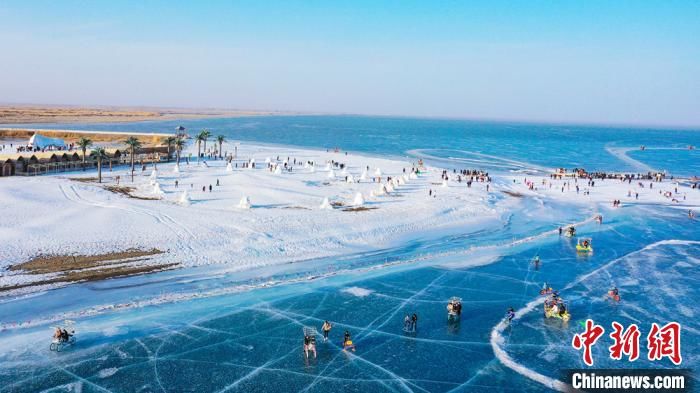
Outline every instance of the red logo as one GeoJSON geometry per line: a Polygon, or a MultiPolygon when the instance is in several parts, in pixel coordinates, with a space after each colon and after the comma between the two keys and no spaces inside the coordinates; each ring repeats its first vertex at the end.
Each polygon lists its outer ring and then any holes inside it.
{"type": "Polygon", "coordinates": [[[572,346],[576,349],[584,348],[583,359],[588,366],[592,366],[593,362],[591,351],[591,348],[604,333],[604,328],[598,325],[595,325],[591,319],[586,320],[586,328],[584,332],[580,334],[577,334],[573,337],[572,346]]]}
{"type": "Polygon", "coordinates": [[[614,321],[612,324],[614,331],[609,335],[614,341],[613,345],[609,347],[610,355],[611,359],[620,360],[623,354],[627,355],[629,361],[635,361],[639,356],[639,339],[640,333],[636,324],[631,324],[625,331],[622,325],[614,321]]]}
{"type": "Polygon", "coordinates": [[[658,324],[654,323],[647,337],[648,347],[648,360],[660,360],[667,356],[675,365],[679,365],[682,361],[680,349],[680,325],[675,322],[671,322],[660,328],[658,324]]]}
{"type": "MultiPolygon", "coordinates": [[[[677,322],[672,322],[661,327],[656,323],[652,323],[647,339],[648,360],[652,361],[661,360],[666,357],[676,365],[681,364],[682,360],[680,345],[681,341],[680,337],[681,327],[677,322]]],[[[608,335],[613,341],[612,345],[608,347],[611,359],[620,360],[626,355],[630,362],[637,360],[640,354],[639,343],[641,332],[636,324],[631,324],[626,330],[623,325],[617,322],[612,322],[613,331],[608,335]]],[[[592,348],[603,335],[606,330],[601,326],[595,324],[593,320],[587,318],[583,332],[575,334],[572,340],[572,347],[578,350],[583,349],[583,359],[586,365],[593,366],[592,348]]]]}

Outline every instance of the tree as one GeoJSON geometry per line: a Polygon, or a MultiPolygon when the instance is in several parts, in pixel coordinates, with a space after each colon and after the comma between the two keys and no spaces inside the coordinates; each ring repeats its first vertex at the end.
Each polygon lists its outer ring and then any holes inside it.
{"type": "Polygon", "coordinates": [[[171,148],[175,142],[177,138],[173,136],[172,136],[165,138],[165,142],[167,146],[167,161],[170,162],[171,156],[171,148]]]}
{"type": "Polygon", "coordinates": [[[176,149],[177,165],[179,166],[180,159],[181,153],[184,148],[186,145],[186,140],[182,138],[177,138],[174,143],[175,149],[176,149]]]}
{"type": "Polygon", "coordinates": [[[86,152],[89,146],[91,146],[93,142],[88,138],[82,137],[76,142],[76,144],[82,151],[83,156],[82,158],[82,162],[83,170],[84,170],[86,162],[86,152]]]}
{"type": "Polygon", "coordinates": [[[106,152],[104,148],[100,146],[96,147],[92,150],[91,155],[93,157],[97,160],[98,176],[98,182],[101,183],[102,177],[101,173],[102,167],[102,160],[107,157],[106,152]]]}
{"type": "Polygon", "coordinates": [[[131,168],[131,177],[132,183],[134,180],[134,167],[135,151],[142,146],[142,144],[136,137],[132,136],[127,139],[123,142],[129,147],[130,152],[131,168]]]}
{"type": "Polygon", "coordinates": [[[222,145],[225,141],[226,140],[224,135],[218,135],[216,138],[217,143],[218,141],[219,147],[219,158],[223,158],[222,153],[222,145]]]}
{"type": "Polygon", "coordinates": [[[199,162],[201,155],[201,146],[202,142],[205,142],[208,136],[206,135],[206,131],[202,131],[194,138],[196,139],[198,146],[198,152],[197,161],[199,162]]]}
{"type": "Polygon", "coordinates": [[[204,137],[204,148],[205,156],[207,151],[206,147],[208,138],[211,136],[211,132],[205,129],[201,133],[204,137]]]}

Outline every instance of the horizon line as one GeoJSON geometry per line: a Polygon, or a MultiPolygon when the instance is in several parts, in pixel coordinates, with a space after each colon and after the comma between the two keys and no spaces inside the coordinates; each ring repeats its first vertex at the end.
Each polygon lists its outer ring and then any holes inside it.
{"type": "MultiPolygon", "coordinates": [[[[83,104],[28,103],[0,101],[0,106],[19,106],[93,108],[131,109],[146,109],[204,111],[258,112],[258,115],[243,115],[237,117],[284,116],[350,116],[367,117],[398,118],[424,120],[451,120],[496,123],[505,123],[586,127],[600,128],[604,127],[617,128],[629,128],[666,129],[696,131],[700,131],[700,124],[678,124],[619,122],[580,121],[574,120],[507,118],[477,117],[441,115],[432,115],[382,114],[363,113],[353,112],[337,112],[273,109],[254,109],[215,107],[196,107],[178,106],[144,105],[83,104]]],[[[159,119],[145,119],[133,123],[159,121],[159,119]]],[[[19,125],[23,123],[0,123],[4,125],[19,125]]],[[[24,123],[28,124],[61,124],[59,123],[24,123]]],[[[181,118],[186,121],[195,119],[181,118]]],[[[208,117],[203,115],[202,119],[208,117]]],[[[225,115],[218,118],[225,118],[225,115]]],[[[178,119],[173,117],[173,121],[178,119]]]]}

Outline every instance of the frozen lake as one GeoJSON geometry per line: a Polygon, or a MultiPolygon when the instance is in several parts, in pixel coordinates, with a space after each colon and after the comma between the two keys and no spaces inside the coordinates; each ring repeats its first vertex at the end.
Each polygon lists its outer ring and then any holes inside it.
{"type": "MultiPolygon", "coordinates": [[[[579,228],[579,234],[592,237],[595,250],[591,256],[576,255],[575,240],[548,233],[560,225],[587,220],[600,206],[574,207],[525,198],[525,208],[477,232],[427,234],[390,248],[237,273],[221,272],[214,267],[185,269],[151,275],[75,285],[36,295],[0,301],[0,321],[11,321],[0,331],[0,392],[386,392],[416,392],[551,391],[540,380],[562,379],[559,369],[582,367],[581,353],[571,348],[571,339],[588,317],[610,330],[610,322],[636,323],[645,335],[651,323],[680,322],[682,330],[683,367],[696,369],[700,342],[696,300],[700,298],[700,232],[697,220],[689,220],[682,210],[654,205],[604,209],[604,225],[589,222],[579,228]],[[520,310],[538,297],[544,281],[560,291],[573,316],[568,323],[543,319],[541,306],[525,313],[520,310]],[[49,351],[52,321],[35,326],[38,320],[61,320],[65,316],[76,320],[78,343],[59,353],[49,351]],[[302,351],[302,326],[320,328],[324,319],[334,323],[328,343],[318,338],[318,358],[306,360],[302,351]],[[445,305],[451,296],[462,297],[464,308],[459,322],[447,322],[445,305]],[[517,321],[503,330],[495,330],[509,306],[519,311],[517,321]],[[401,330],[405,314],[418,314],[418,332],[409,335],[401,330]],[[497,348],[517,365],[520,372],[512,371],[495,353],[491,337],[499,337],[497,348]],[[357,352],[342,352],[341,341],[344,330],[352,333],[357,352]],[[604,297],[613,284],[619,288],[623,301],[614,304],[604,297]],[[134,304],[117,311],[103,305],[134,304]],[[535,254],[543,260],[538,269],[531,262],[535,254]],[[16,328],[15,324],[29,321],[32,327],[16,328]]],[[[411,155],[447,167],[488,169],[516,172],[557,165],[622,170],[668,169],[682,175],[698,174],[697,152],[682,147],[700,142],[696,131],[596,129],[592,128],[334,116],[318,117],[288,117],[185,121],[188,129],[226,130],[228,138],[317,147],[340,146],[365,153],[411,155]],[[641,143],[649,146],[646,152],[632,150],[641,143]]],[[[644,354],[634,363],[610,360],[606,342],[601,341],[594,349],[595,367],[676,368],[669,360],[648,362],[644,354]]],[[[135,124],[75,126],[91,129],[173,130],[173,121],[135,124]]]]}
{"type": "MultiPolygon", "coordinates": [[[[83,392],[238,391],[480,391],[484,389],[544,391],[548,389],[504,367],[495,356],[488,339],[510,305],[517,309],[536,297],[543,282],[561,289],[573,316],[568,324],[543,320],[539,309],[525,315],[504,332],[504,349],[514,360],[533,370],[557,379],[557,369],[581,366],[581,355],[568,344],[573,332],[581,331],[581,322],[589,317],[604,325],[613,320],[641,325],[676,320],[683,326],[683,351],[686,364],[696,364],[699,328],[691,299],[698,299],[698,258],[700,245],[692,243],[664,244],[639,252],[644,247],[667,239],[700,239],[698,231],[680,218],[666,216],[662,209],[657,216],[620,214],[606,218],[606,225],[588,224],[580,230],[594,236],[596,251],[592,257],[577,257],[570,239],[553,236],[518,247],[503,247],[496,261],[482,267],[460,268],[453,263],[471,255],[447,256],[425,262],[333,276],[329,278],[230,295],[103,314],[78,321],[79,344],[59,354],[47,351],[49,330],[46,326],[4,335],[0,340],[7,349],[0,358],[0,391],[62,391],[79,387],[83,392]],[[303,325],[319,328],[324,319],[335,324],[327,344],[319,339],[317,359],[305,360],[301,350],[303,325]],[[463,298],[464,310],[459,323],[448,323],[445,311],[446,300],[453,295],[463,298]],[[402,332],[404,314],[418,313],[418,329],[415,335],[402,332]],[[358,349],[353,353],[341,351],[340,344],[344,330],[351,332],[358,349]],[[619,287],[624,301],[614,305],[603,298],[611,283],[619,287]],[[537,253],[544,261],[538,270],[529,261],[537,253]],[[590,271],[595,274],[566,288],[590,271]]],[[[412,254],[451,248],[450,242],[435,241],[390,252],[408,259],[412,254]]],[[[596,359],[603,365],[611,365],[604,345],[597,346],[596,359]]],[[[625,366],[648,367],[646,360],[625,366]]],[[[60,289],[47,296],[62,298],[60,289]]],[[[655,363],[668,368],[668,361],[655,363]]],[[[357,258],[371,260],[370,255],[357,258]]]]}

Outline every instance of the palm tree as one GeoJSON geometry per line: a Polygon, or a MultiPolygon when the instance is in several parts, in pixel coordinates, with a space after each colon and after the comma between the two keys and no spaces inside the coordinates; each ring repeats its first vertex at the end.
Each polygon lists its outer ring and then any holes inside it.
{"type": "Polygon", "coordinates": [[[82,151],[83,155],[82,162],[83,170],[84,170],[86,162],[86,152],[88,147],[92,145],[92,141],[88,138],[84,137],[81,137],[76,143],[76,144],[82,151]]]}
{"type": "Polygon", "coordinates": [[[134,180],[134,168],[135,150],[141,147],[143,145],[142,144],[136,137],[132,136],[127,139],[123,142],[129,147],[130,152],[131,166],[131,177],[132,183],[134,180]]]}
{"type": "Polygon", "coordinates": [[[91,155],[93,157],[97,160],[98,176],[98,182],[101,183],[102,177],[101,173],[102,165],[102,160],[103,158],[107,158],[106,152],[104,148],[100,146],[96,147],[92,150],[91,155]]]}
{"type": "Polygon", "coordinates": [[[205,154],[206,156],[206,150],[207,152],[206,146],[208,138],[211,136],[211,132],[205,129],[201,133],[204,137],[204,148],[205,154]]]}
{"type": "Polygon", "coordinates": [[[184,148],[186,145],[186,140],[182,138],[176,138],[174,145],[176,150],[177,164],[175,164],[179,166],[181,152],[184,148]]]}
{"type": "Polygon", "coordinates": [[[165,142],[167,146],[167,161],[170,162],[171,157],[171,153],[170,155],[172,145],[174,144],[177,138],[173,136],[172,136],[165,138],[165,142]]]}
{"type": "Polygon", "coordinates": [[[202,142],[206,142],[208,135],[206,135],[206,131],[202,131],[194,138],[196,139],[198,146],[198,152],[197,161],[199,162],[201,154],[201,146],[202,142]]]}
{"type": "Polygon", "coordinates": [[[225,141],[226,140],[224,135],[218,135],[216,138],[217,143],[218,141],[219,147],[219,158],[223,158],[222,153],[222,145],[225,141]]]}

